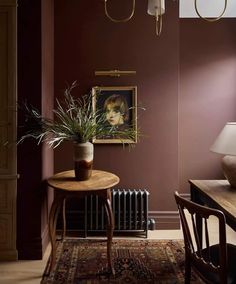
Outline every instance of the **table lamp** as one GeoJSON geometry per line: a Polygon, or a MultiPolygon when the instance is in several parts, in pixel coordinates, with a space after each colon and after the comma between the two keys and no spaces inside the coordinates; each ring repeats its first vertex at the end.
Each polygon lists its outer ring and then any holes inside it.
{"type": "Polygon", "coordinates": [[[229,182],[231,186],[232,187],[236,189],[236,122],[228,122],[224,127],[216,139],[214,143],[210,149],[213,152],[225,155],[222,160],[222,166],[223,172],[226,178],[229,182]]]}

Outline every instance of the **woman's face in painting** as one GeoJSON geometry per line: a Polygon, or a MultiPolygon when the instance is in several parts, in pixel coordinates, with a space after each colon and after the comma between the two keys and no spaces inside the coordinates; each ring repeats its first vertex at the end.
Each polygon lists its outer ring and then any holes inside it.
{"type": "Polygon", "coordinates": [[[114,108],[112,105],[108,104],[107,106],[106,113],[106,118],[110,125],[114,126],[124,124],[124,121],[123,116],[119,110],[114,108]]]}

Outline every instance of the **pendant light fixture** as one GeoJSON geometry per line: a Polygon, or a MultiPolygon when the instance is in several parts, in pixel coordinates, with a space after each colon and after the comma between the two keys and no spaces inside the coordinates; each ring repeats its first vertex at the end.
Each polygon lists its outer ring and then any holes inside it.
{"type": "Polygon", "coordinates": [[[159,36],[160,36],[162,29],[162,16],[165,12],[165,0],[148,0],[148,6],[147,13],[150,15],[155,17],[156,29],[156,35],[159,36]]]}
{"type": "MultiPolygon", "coordinates": [[[[147,13],[150,15],[155,17],[155,25],[156,35],[159,36],[161,35],[163,23],[162,25],[162,16],[165,12],[165,0],[148,0],[148,4],[147,13]]],[[[132,8],[131,12],[129,16],[125,18],[117,19],[113,18],[108,11],[107,2],[108,4],[109,0],[104,0],[104,5],[105,15],[112,21],[116,23],[127,22],[134,16],[135,10],[136,0],[132,0],[132,8]]],[[[187,0],[190,1],[194,1],[194,8],[196,12],[199,17],[200,18],[210,22],[214,22],[217,21],[222,18],[226,10],[228,2],[228,0],[224,0],[224,6],[223,10],[220,15],[214,18],[211,18],[203,17],[199,11],[198,6],[198,0],[187,0]]]]}
{"type": "Polygon", "coordinates": [[[135,9],[135,0],[133,0],[132,10],[130,15],[126,18],[122,19],[116,19],[112,17],[109,13],[107,8],[107,4],[108,0],[104,0],[104,5],[105,15],[112,21],[116,23],[125,22],[129,21],[134,15],[135,9]]]}
{"type": "Polygon", "coordinates": [[[224,7],[222,13],[218,16],[214,18],[207,18],[202,16],[199,11],[198,7],[197,0],[194,0],[194,4],[195,10],[197,14],[200,18],[205,20],[209,22],[214,22],[219,20],[220,19],[221,19],[225,12],[227,7],[227,1],[229,0],[223,0],[225,1],[224,3],[224,7]]]}

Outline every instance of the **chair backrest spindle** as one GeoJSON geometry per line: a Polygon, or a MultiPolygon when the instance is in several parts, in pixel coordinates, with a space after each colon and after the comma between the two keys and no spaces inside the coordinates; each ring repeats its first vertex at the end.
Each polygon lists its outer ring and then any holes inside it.
{"type": "MultiPolygon", "coordinates": [[[[227,283],[227,269],[228,265],[227,260],[227,253],[225,219],[223,212],[197,204],[183,198],[175,191],[175,198],[178,208],[184,237],[186,261],[191,263],[185,263],[185,270],[192,266],[202,279],[207,283],[227,283]],[[219,240],[218,244],[211,244],[210,239],[208,222],[211,215],[218,219],[219,240]]],[[[185,275],[189,278],[189,270],[185,275]]]]}

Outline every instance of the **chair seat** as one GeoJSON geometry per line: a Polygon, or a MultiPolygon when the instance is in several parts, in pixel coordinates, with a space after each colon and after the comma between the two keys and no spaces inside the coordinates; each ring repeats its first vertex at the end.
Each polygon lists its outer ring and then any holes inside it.
{"type": "MultiPolygon", "coordinates": [[[[227,284],[236,284],[236,268],[235,263],[236,265],[236,246],[232,244],[225,244],[227,245],[228,263],[228,280],[227,284]]],[[[214,283],[220,283],[218,275],[208,270],[207,271],[200,265],[196,263],[195,264],[195,268],[202,274],[207,273],[207,278],[214,283]]],[[[210,246],[210,258],[213,264],[216,266],[219,264],[219,254],[220,248],[219,244],[215,245],[210,246]]],[[[204,258],[207,258],[208,254],[207,249],[202,249],[202,254],[204,258]]]]}

